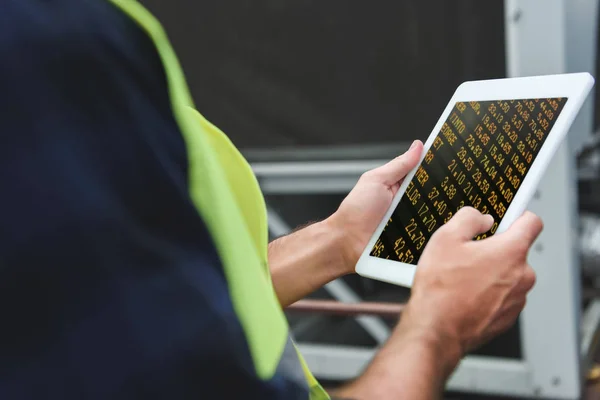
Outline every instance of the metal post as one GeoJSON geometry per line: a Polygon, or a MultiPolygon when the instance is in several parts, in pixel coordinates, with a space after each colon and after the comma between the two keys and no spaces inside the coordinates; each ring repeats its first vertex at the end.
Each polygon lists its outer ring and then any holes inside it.
{"type": "MultiPolygon", "coordinates": [[[[531,386],[535,395],[574,399],[579,398],[581,391],[582,372],[580,368],[580,271],[577,241],[577,224],[578,220],[575,153],[591,137],[593,112],[592,107],[593,99],[589,99],[572,127],[567,141],[558,152],[529,207],[544,220],[545,229],[534,247],[529,260],[538,273],[538,281],[521,319],[522,335],[522,345],[526,361],[531,371],[531,386]]],[[[505,20],[508,75],[512,77],[587,71],[595,74],[597,0],[505,0],[505,20]]]]}

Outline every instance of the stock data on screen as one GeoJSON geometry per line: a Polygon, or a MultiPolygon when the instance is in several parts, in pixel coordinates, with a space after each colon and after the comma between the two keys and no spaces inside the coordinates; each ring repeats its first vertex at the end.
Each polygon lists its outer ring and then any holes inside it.
{"type": "Polygon", "coordinates": [[[471,206],[494,217],[495,222],[489,231],[474,238],[479,240],[494,234],[566,102],[566,98],[511,100],[462,102],[456,103],[406,190],[398,205],[371,251],[371,256],[413,264],[417,263],[428,241],[436,230],[450,219],[462,207],[471,206]]]}

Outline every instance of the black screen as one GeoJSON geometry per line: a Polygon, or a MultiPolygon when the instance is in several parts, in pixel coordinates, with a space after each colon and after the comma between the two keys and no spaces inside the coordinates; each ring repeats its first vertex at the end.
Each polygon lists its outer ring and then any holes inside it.
{"type": "Polygon", "coordinates": [[[567,100],[566,98],[550,98],[456,103],[433,143],[371,252],[371,256],[413,264],[417,264],[424,248],[434,232],[445,223],[462,207],[471,206],[494,217],[495,222],[491,230],[474,238],[479,240],[494,234],[517,191],[567,100]]]}

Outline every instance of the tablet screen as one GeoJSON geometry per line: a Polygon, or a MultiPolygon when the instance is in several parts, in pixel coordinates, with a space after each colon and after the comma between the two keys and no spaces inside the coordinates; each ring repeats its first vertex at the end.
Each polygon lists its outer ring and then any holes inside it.
{"type": "Polygon", "coordinates": [[[370,252],[372,256],[416,265],[425,246],[435,230],[448,221],[462,206],[471,206],[494,217],[495,222],[490,231],[478,236],[478,240],[494,234],[504,215],[558,116],[566,103],[566,98],[460,102],[456,103],[410,183],[379,238],[370,252]]]}

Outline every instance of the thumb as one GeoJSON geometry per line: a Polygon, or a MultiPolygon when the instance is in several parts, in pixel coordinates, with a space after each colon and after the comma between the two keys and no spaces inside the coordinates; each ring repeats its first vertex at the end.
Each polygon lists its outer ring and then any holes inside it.
{"type": "Polygon", "coordinates": [[[406,177],[406,176],[418,163],[423,150],[423,145],[421,141],[415,140],[411,146],[406,152],[373,171],[373,175],[379,179],[387,186],[393,186],[406,177]]]}
{"type": "Polygon", "coordinates": [[[514,222],[511,225],[506,231],[498,236],[496,240],[502,240],[502,238],[522,243],[526,249],[532,246],[535,241],[542,231],[543,229],[543,222],[538,216],[528,211],[527,211],[514,222]]]}

